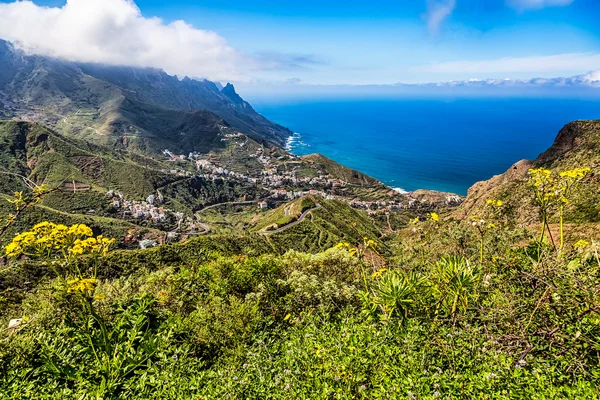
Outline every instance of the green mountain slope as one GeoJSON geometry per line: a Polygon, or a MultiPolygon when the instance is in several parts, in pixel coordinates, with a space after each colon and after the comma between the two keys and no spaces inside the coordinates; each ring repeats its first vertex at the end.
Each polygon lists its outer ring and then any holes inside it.
{"type": "Polygon", "coordinates": [[[182,152],[210,150],[215,143],[215,135],[219,133],[221,128],[230,126],[260,141],[281,145],[290,134],[289,130],[269,121],[254,111],[250,105],[238,97],[231,85],[222,93],[213,82],[187,79],[181,81],[159,70],[80,64],[49,58],[24,54],[9,43],[0,41],[0,117],[25,119],[41,123],[60,132],[105,145],[125,147],[154,152],[167,148],[182,152]]]}
{"type": "MultiPolygon", "coordinates": [[[[120,191],[133,197],[141,198],[153,192],[156,188],[174,180],[174,178],[160,171],[161,164],[149,158],[135,156],[135,160],[125,153],[114,151],[82,141],[65,137],[34,123],[11,121],[0,121],[0,156],[2,160],[1,169],[8,173],[22,174],[36,183],[45,183],[52,188],[74,181],[95,187],[120,191]]],[[[15,190],[6,183],[2,185],[5,192],[15,190]]]]}

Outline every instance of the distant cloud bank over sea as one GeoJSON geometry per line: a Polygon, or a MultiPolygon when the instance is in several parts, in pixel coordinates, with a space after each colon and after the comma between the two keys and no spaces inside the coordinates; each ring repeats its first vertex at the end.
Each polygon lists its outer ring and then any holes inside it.
{"type": "Polygon", "coordinates": [[[474,78],[466,80],[430,83],[421,83],[409,84],[405,83],[362,85],[318,85],[304,84],[297,80],[290,80],[283,82],[242,82],[235,84],[241,94],[251,100],[257,97],[288,97],[343,96],[367,96],[376,97],[405,96],[500,97],[511,96],[516,97],[537,97],[546,96],[562,98],[584,97],[589,98],[600,98],[600,71],[594,71],[570,77],[519,79],[504,78],[500,79],[480,79],[474,78]]]}

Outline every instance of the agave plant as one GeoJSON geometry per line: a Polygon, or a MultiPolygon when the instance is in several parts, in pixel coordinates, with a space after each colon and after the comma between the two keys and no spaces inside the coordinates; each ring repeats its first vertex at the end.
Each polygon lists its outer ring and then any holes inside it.
{"type": "Polygon", "coordinates": [[[408,317],[425,296],[428,291],[429,287],[427,278],[421,274],[414,272],[407,273],[395,270],[396,271],[388,271],[380,276],[373,287],[373,301],[383,312],[386,319],[396,316],[403,318],[408,317]]]}
{"type": "Polygon", "coordinates": [[[453,317],[457,311],[466,312],[469,302],[477,297],[477,286],[481,279],[481,271],[479,265],[472,266],[466,258],[457,257],[446,257],[437,262],[435,268],[433,277],[436,282],[436,291],[439,298],[439,302],[447,308],[453,317]]]}

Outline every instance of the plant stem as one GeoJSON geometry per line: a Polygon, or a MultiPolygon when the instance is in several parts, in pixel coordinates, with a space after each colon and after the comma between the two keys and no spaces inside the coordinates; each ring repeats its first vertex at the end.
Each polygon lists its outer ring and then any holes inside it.
{"type": "Polygon", "coordinates": [[[484,235],[481,235],[480,244],[480,264],[483,264],[484,244],[484,235]]]}
{"type": "Polygon", "coordinates": [[[564,244],[563,224],[563,212],[564,206],[561,205],[559,209],[560,219],[559,226],[560,224],[560,239],[559,254],[562,253],[563,248],[564,244]]]}
{"type": "Polygon", "coordinates": [[[544,211],[542,214],[542,227],[539,241],[540,243],[540,247],[544,237],[546,226],[546,214],[544,211]]]}

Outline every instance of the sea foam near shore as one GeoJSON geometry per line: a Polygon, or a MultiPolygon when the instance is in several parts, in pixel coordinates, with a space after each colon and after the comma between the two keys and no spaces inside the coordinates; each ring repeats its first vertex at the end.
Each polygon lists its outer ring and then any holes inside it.
{"type": "Polygon", "coordinates": [[[295,149],[299,148],[300,147],[310,147],[309,145],[301,140],[301,134],[297,132],[294,132],[291,136],[287,138],[285,146],[285,150],[289,152],[291,152],[295,149]]]}

